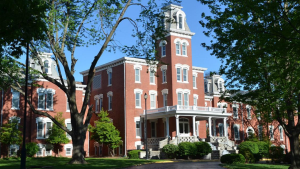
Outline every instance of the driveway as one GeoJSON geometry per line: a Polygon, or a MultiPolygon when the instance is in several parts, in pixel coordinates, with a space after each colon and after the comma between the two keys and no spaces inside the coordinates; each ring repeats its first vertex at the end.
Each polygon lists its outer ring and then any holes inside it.
{"type": "Polygon", "coordinates": [[[196,169],[200,168],[205,169],[224,169],[223,167],[219,166],[220,162],[175,162],[171,163],[157,163],[144,165],[131,167],[125,169],[196,169]]]}

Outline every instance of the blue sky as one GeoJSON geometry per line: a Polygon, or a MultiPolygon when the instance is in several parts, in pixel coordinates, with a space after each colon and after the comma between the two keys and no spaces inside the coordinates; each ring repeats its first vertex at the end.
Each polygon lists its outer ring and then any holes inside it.
{"type": "MultiPolygon", "coordinates": [[[[201,13],[204,12],[208,15],[210,14],[208,7],[203,5],[196,0],[184,0],[181,3],[182,9],[186,14],[188,26],[192,32],[196,33],[192,38],[192,48],[193,66],[208,68],[207,72],[208,71],[217,71],[222,63],[214,56],[210,56],[210,51],[205,51],[207,50],[200,45],[204,42],[208,43],[213,39],[207,37],[203,34],[204,28],[203,29],[199,23],[201,19],[201,13]]],[[[75,58],[78,59],[75,69],[75,77],[76,81],[82,81],[82,76],[80,72],[88,69],[94,57],[99,51],[101,47],[101,43],[99,45],[84,47],[77,48],[75,52],[75,58]]],[[[119,44],[132,44],[137,40],[130,36],[134,27],[127,21],[122,22],[116,31],[116,39],[119,44]]],[[[98,62],[97,66],[117,59],[126,56],[126,55],[119,51],[115,52],[109,52],[105,51],[102,56],[98,62]]],[[[140,9],[139,7],[130,7],[125,15],[131,17],[137,16],[140,9]]],[[[157,2],[163,2],[161,0],[157,2]]]]}

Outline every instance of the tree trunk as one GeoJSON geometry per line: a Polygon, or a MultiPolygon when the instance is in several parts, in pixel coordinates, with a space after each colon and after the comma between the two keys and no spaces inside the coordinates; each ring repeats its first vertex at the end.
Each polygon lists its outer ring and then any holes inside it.
{"type": "MultiPolygon", "coordinates": [[[[291,158],[291,167],[290,165],[289,169],[300,169],[300,162],[299,158],[300,160],[299,145],[299,134],[296,134],[292,133],[294,134],[290,137],[289,138],[290,142],[291,158]]],[[[293,132],[297,132],[299,131],[295,131],[293,132]]]]}
{"type": "MultiPolygon", "coordinates": [[[[86,129],[81,129],[81,131],[75,132],[73,132],[72,140],[73,144],[73,149],[72,158],[70,162],[68,163],[73,164],[86,164],[87,162],[86,163],[85,159],[84,142],[86,138],[86,129]]],[[[74,129],[73,131],[75,131],[74,129]]]]}

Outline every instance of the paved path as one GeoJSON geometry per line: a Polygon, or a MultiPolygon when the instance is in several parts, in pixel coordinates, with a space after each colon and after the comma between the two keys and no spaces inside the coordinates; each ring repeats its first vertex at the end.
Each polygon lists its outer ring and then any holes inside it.
{"type": "Polygon", "coordinates": [[[223,167],[219,166],[220,162],[175,162],[171,163],[161,163],[149,164],[145,165],[137,166],[126,168],[127,169],[196,169],[200,168],[205,169],[224,169],[223,167]]]}

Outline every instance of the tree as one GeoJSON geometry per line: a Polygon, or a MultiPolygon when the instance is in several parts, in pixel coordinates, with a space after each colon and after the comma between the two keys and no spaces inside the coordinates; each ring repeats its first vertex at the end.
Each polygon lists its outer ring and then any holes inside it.
{"type": "Polygon", "coordinates": [[[22,141],[22,133],[19,129],[19,123],[18,119],[13,119],[11,120],[0,128],[0,142],[3,144],[7,145],[7,149],[9,150],[10,145],[17,144],[15,145],[20,145],[22,141]]]}
{"type": "Polygon", "coordinates": [[[203,27],[207,28],[206,35],[215,38],[210,44],[201,44],[213,53],[213,54],[223,62],[219,72],[227,77],[226,86],[234,96],[225,100],[230,101],[234,100],[249,104],[256,107],[256,114],[260,113],[262,118],[277,120],[282,127],[289,138],[292,157],[292,163],[290,168],[300,168],[299,140],[300,126],[300,118],[298,118],[300,107],[300,59],[299,55],[300,35],[300,17],[299,12],[300,6],[298,1],[264,1],[252,0],[248,1],[228,0],[223,1],[203,0],[198,0],[209,6],[212,16],[208,16],[203,13],[202,16],[204,20],[200,21],[203,27]]]}
{"type": "MultiPolygon", "coordinates": [[[[51,144],[54,145],[55,148],[58,148],[60,146],[58,145],[69,143],[70,141],[68,137],[67,136],[65,131],[55,124],[53,124],[53,125],[49,131],[49,136],[47,140],[46,141],[51,144]]],[[[64,113],[60,112],[55,116],[56,121],[57,121],[62,125],[64,125],[64,120],[65,120],[62,116],[62,114],[64,113]]],[[[57,155],[59,154],[59,150],[57,149],[57,155]]]]}
{"type": "MultiPolygon", "coordinates": [[[[83,147],[89,123],[93,113],[92,105],[88,106],[91,92],[91,87],[95,73],[95,67],[99,60],[105,50],[112,51],[119,49],[128,55],[139,57],[144,57],[150,62],[160,59],[155,54],[156,40],[164,38],[166,32],[161,22],[162,17],[155,0],[147,0],[147,6],[143,5],[140,0],[94,0],[90,1],[82,0],[73,1],[63,0],[52,0],[47,1],[50,7],[45,13],[46,15],[43,19],[46,23],[47,28],[45,32],[46,40],[30,41],[31,57],[36,60],[41,68],[41,71],[36,70],[41,77],[59,87],[67,96],[70,109],[71,122],[73,131],[70,131],[47,112],[37,110],[33,105],[30,99],[27,99],[31,109],[35,114],[45,116],[49,118],[72,137],[73,151],[72,158],[69,163],[85,163],[83,147]],[[95,56],[91,56],[92,60],[89,69],[86,83],[85,96],[81,109],[79,110],[76,103],[76,83],[74,75],[77,60],[75,57],[75,48],[88,46],[89,45],[99,45],[99,51],[95,56]],[[116,34],[116,30],[122,21],[128,21],[133,24],[134,29],[132,36],[137,38],[137,44],[132,46],[119,46],[113,41],[116,34]],[[59,79],[55,79],[46,74],[44,64],[38,56],[39,52],[46,49],[51,49],[55,59],[59,75],[59,79]],[[132,6],[140,6],[141,10],[136,19],[123,16],[132,6]],[[65,80],[62,76],[65,75],[65,80]]],[[[13,76],[15,73],[4,74],[10,78],[0,84],[4,86],[9,86],[18,91],[24,95],[24,91],[21,91],[20,76],[13,76]]]]}
{"type": "Polygon", "coordinates": [[[114,156],[114,149],[120,146],[121,140],[120,133],[113,124],[113,123],[109,117],[107,111],[105,111],[101,110],[101,111],[98,115],[99,119],[96,121],[95,122],[95,127],[89,125],[89,130],[92,134],[91,138],[99,143],[102,143],[108,146],[110,150],[111,156],[114,156]]]}

